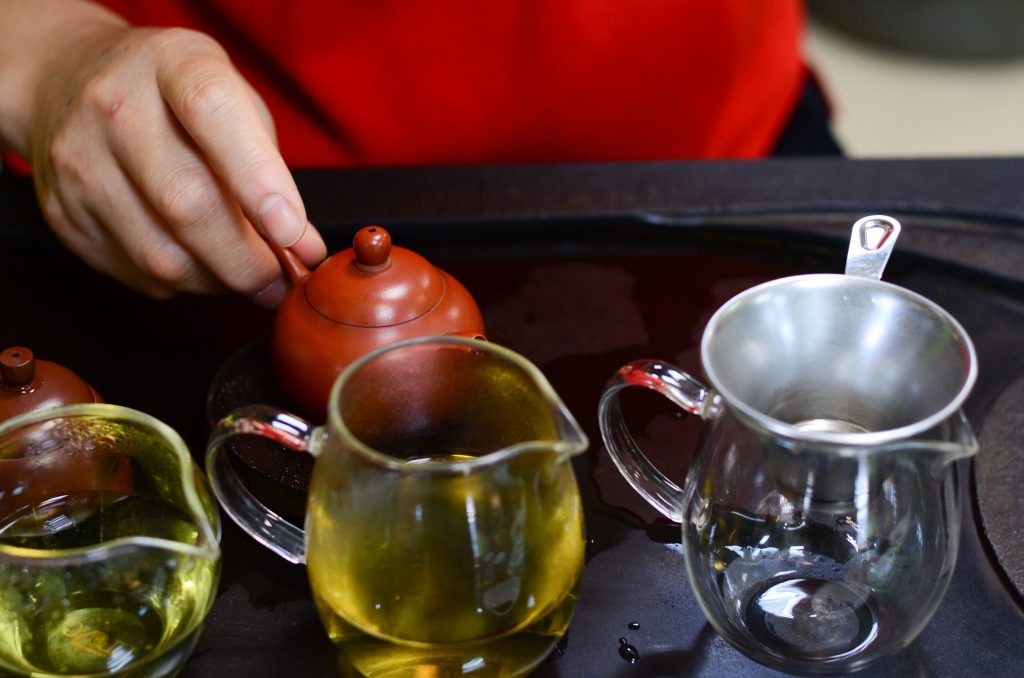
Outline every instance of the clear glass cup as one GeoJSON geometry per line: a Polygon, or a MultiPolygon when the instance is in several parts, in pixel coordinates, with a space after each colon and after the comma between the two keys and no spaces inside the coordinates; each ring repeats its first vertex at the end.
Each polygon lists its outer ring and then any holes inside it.
{"type": "MultiPolygon", "coordinates": [[[[602,434],[613,461],[636,490],[665,515],[681,523],[683,552],[690,583],[710,623],[734,646],[768,667],[805,674],[855,671],[907,646],[928,623],[943,597],[954,568],[959,543],[960,495],[956,461],[977,453],[977,442],[961,410],[978,374],[974,348],[962,327],[940,307],[911,291],[877,280],[885,261],[872,265],[852,256],[847,275],[817,274],[774,280],[739,294],[712,315],[701,340],[701,358],[708,385],[665,361],[641,360],[624,365],[610,381],[598,408],[602,434]],[[619,407],[619,393],[630,386],[652,389],[706,422],[700,448],[681,489],[653,466],[634,442],[619,407]]],[[[888,218],[872,217],[854,227],[851,254],[863,248],[864,229],[888,218]]]]}
{"type": "Polygon", "coordinates": [[[421,675],[523,676],[544,659],[569,626],[584,558],[583,513],[571,457],[586,450],[587,438],[538,369],[516,353],[490,342],[454,337],[424,337],[391,344],[356,360],[340,374],[332,390],[326,425],[319,427],[286,412],[262,406],[242,408],[223,420],[211,438],[207,460],[213,490],[229,515],[256,539],[293,563],[305,562],[318,612],[337,650],[340,670],[366,676],[421,675]],[[239,482],[223,443],[239,434],[261,435],[316,456],[303,532],[266,508],[239,482]]]}
{"type": "Polygon", "coordinates": [[[0,673],[29,676],[170,676],[181,668],[194,646],[215,595],[220,572],[219,514],[181,438],[169,427],[145,413],[109,404],[71,405],[24,414],[0,424],[0,673]]]}

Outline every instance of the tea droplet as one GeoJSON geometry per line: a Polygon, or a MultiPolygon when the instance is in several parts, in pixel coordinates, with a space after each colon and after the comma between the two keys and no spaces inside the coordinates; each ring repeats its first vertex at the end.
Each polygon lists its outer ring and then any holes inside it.
{"type": "Polygon", "coordinates": [[[568,645],[568,631],[565,634],[561,636],[554,646],[552,654],[557,659],[561,658],[564,654],[568,645]]]}
{"type": "Polygon", "coordinates": [[[628,628],[631,630],[638,630],[641,626],[639,622],[638,622],[633,621],[628,624],[628,628]]]}
{"type": "Polygon", "coordinates": [[[620,645],[618,651],[620,656],[630,664],[634,664],[639,660],[640,655],[637,649],[632,645],[628,643],[628,639],[624,637],[620,637],[619,642],[620,645]]]}

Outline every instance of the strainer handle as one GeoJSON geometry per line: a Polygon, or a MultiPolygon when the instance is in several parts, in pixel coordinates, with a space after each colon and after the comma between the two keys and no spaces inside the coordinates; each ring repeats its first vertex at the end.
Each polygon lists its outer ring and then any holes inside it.
{"type": "Polygon", "coordinates": [[[653,465],[635,442],[623,418],[619,401],[619,392],[628,387],[644,387],[661,394],[686,412],[703,417],[709,398],[709,390],[699,381],[678,367],[662,361],[650,360],[639,360],[623,365],[608,382],[599,405],[599,423],[603,440],[613,462],[632,487],[663,515],[676,522],[682,522],[683,490],[653,465]]]}
{"type": "Polygon", "coordinates": [[[853,226],[844,274],[864,278],[880,280],[901,230],[899,221],[891,217],[883,215],[872,215],[859,219],[853,226]]]}

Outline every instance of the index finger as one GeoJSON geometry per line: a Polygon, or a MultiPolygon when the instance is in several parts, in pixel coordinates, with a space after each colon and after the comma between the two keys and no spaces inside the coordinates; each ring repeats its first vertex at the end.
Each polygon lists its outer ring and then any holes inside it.
{"type": "Polygon", "coordinates": [[[263,229],[265,236],[283,247],[291,246],[301,238],[307,227],[306,213],[293,178],[282,158],[274,140],[249,92],[248,85],[231,63],[226,53],[215,41],[203,35],[186,31],[187,36],[178,36],[173,39],[188,40],[187,48],[170,51],[157,61],[157,81],[162,96],[184,129],[195,142],[250,221],[263,229]]]}

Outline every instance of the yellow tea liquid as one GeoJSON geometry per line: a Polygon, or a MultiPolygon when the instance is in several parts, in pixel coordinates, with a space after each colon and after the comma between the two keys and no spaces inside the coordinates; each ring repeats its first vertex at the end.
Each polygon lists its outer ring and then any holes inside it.
{"type": "Polygon", "coordinates": [[[53,532],[27,529],[32,524],[23,513],[0,524],[0,543],[34,550],[26,561],[0,560],[0,672],[37,675],[99,673],[129,668],[127,675],[149,676],[158,673],[152,662],[159,656],[160,664],[172,663],[168,655],[191,650],[197,626],[211,603],[218,564],[205,559],[152,546],[126,547],[106,559],[47,568],[44,560],[34,565],[31,556],[57,550],[87,547],[120,538],[143,535],[195,545],[199,532],[189,514],[162,498],[160,488],[136,481],[134,495],[99,501],[85,502],[63,501],[63,506],[77,509],[61,513],[62,500],[47,502],[46,523],[53,532]]]}
{"type": "MultiPolygon", "coordinates": [[[[453,675],[522,676],[544,659],[569,626],[584,555],[583,516],[575,479],[569,460],[556,461],[552,453],[526,453],[497,465],[465,474],[459,472],[407,476],[384,470],[356,473],[359,482],[344,482],[357,460],[319,465],[314,473],[307,521],[309,574],[318,610],[338,650],[341,669],[352,675],[437,677],[453,675]]],[[[471,459],[467,454],[405,455],[411,470],[438,462],[471,459]]]]}

